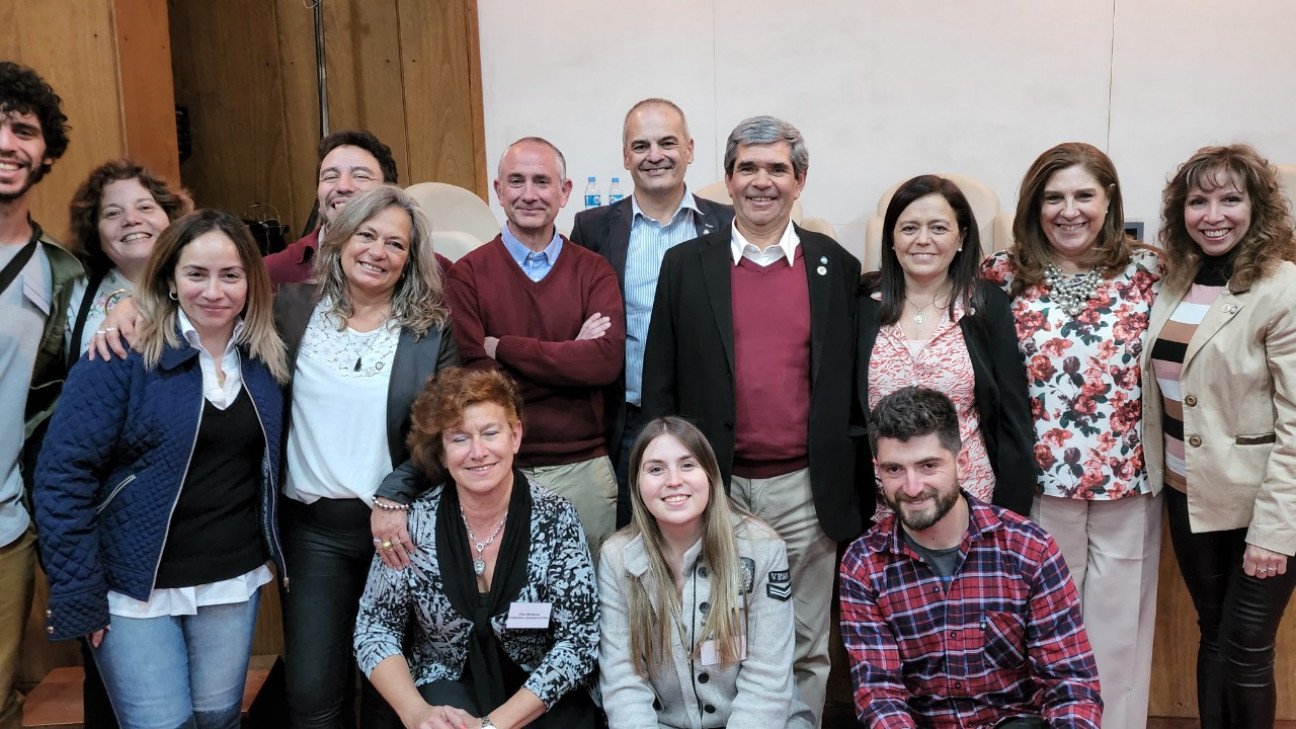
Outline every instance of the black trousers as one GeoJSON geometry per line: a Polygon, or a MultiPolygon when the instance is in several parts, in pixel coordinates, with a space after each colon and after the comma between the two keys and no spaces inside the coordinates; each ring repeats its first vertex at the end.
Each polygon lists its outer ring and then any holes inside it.
{"type": "Polygon", "coordinates": [[[614,470],[618,485],[616,528],[620,529],[630,523],[632,510],[629,492],[629,462],[633,446],[640,432],[649,420],[640,407],[626,403],[626,416],[620,444],[615,455],[614,470]]]}
{"type": "MultiPolygon", "coordinates": [[[[355,669],[353,638],[359,602],[375,552],[370,527],[370,508],[360,499],[320,499],[309,506],[288,498],[282,499],[282,535],[290,588],[281,592],[283,605],[285,682],[292,729],[354,729],[355,669]]],[[[400,729],[399,719],[368,681],[362,676],[360,727],[364,729],[400,729]]]]}
{"type": "Polygon", "coordinates": [[[1193,533],[1189,525],[1186,495],[1172,488],[1165,488],[1174,553],[1197,612],[1200,640],[1197,664],[1197,691],[1201,729],[1272,729],[1276,710],[1274,671],[1275,640],[1280,621],[1296,584],[1296,560],[1289,559],[1286,573],[1261,579],[1243,573],[1246,529],[1193,533]]]}

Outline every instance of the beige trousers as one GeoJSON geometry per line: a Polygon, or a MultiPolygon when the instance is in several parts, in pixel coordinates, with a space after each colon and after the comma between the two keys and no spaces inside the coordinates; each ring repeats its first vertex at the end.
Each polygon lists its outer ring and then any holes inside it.
{"type": "Polygon", "coordinates": [[[1032,508],[1031,518],[1053,535],[1070,572],[1080,598],[1085,627],[1097,663],[1103,704],[1103,729],[1145,729],[1147,720],[1160,555],[1163,498],[1140,494],[1112,501],[1087,500],[1037,495],[1032,508]]]}
{"type": "Polygon", "coordinates": [[[800,698],[811,708],[817,726],[821,723],[830,666],[828,643],[831,619],[830,612],[836,568],[836,542],[828,537],[820,527],[812,495],[808,470],[802,470],[768,479],[748,479],[736,476],[731,479],[731,499],[769,524],[785,541],[789,562],[795,625],[794,676],[800,698]]]}
{"type": "Polygon", "coordinates": [[[617,484],[611,461],[606,455],[589,460],[564,465],[520,468],[527,477],[548,488],[569,501],[576,509],[586,536],[592,558],[597,565],[598,550],[605,538],[615,531],[617,484]]]}

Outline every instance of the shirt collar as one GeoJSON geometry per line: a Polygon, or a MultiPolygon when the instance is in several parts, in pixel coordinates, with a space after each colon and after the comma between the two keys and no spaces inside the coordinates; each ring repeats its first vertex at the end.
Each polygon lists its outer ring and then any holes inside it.
{"type": "MultiPolygon", "coordinates": [[[[187,342],[194,348],[211,356],[216,357],[214,353],[207,352],[201,342],[200,336],[182,309],[177,306],[177,313],[178,323],[182,334],[187,342]]],[[[223,356],[236,347],[244,327],[244,323],[240,315],[236,322],[232,334],[227,344],[226,351],[219,354],[223,356]]]]}
{"type": "MultiPolygon", "coordinates": [[[[684,194],[679,205],[665,225],[669,225],[677,220],[682,210],[689,210],[698,215],[702,214],[696,203],[696,199],[685,185],[684,194]]],[[[632,193],[631,197],[632,213],[632,221],[638,218],[651,219],[642,210],[638,204],[636,197],[632,193]]]]}
{"type": "MultiPolygon", "coordinates": [[[[772,252],[777,247],[790,265],[794,265],[796,249],[799,244],[799,237],[796,232],[793,223],[790,219],[778,242],[769,247],[766,252],[772,252]]],[[[739,230],[736,221],[731,224],[731,252],[734,265],[738,265],[746,252],[750,251],[755,255],[762,255],[759,249],[753,244],[746,240],[739,230]]]]}
{"type": "MultiPolygon", "coordinates": [[[[520,241],[511,231],[506,223],[501,229],[501,237],[504,244],[515,260],[521,264],[529,254],[534,252],[520,241]]],[[[562,240],[555,226],[554,237],[541,253],[545,256],[549,266],[554,265],[561,250],[562,240]]]]}

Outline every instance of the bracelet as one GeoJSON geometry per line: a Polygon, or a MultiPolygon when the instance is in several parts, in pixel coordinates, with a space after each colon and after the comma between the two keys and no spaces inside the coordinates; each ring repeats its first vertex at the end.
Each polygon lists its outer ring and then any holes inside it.
{"type": "Polygon", "coordinates": [[[376,497],[373,501],[374,507],[384,510],[391,511],[406,511],[410,509],[410,504],[401,504],[387,500],[383,497],[376,497]],[[379,498],[385,499],[380,502],[379,498]]]}
{"type": "Polygon", "coordinates": [[[105,298],[105,312],[111,312],[122,299],[130,297],[132,292],[128,289],[124,288],[120,288],[108,294],[105,298]]]}

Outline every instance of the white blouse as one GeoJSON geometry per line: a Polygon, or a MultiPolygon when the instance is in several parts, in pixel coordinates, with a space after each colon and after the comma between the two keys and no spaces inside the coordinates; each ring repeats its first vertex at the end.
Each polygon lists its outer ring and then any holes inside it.
{"type": "Polygon", "coordinates": [[[363,333],[346,327],[339,331],[336,319],[328,312],[331,304],[323,299],[313,311],[301,342],[293,378],[291,424],[287,433],[285,496],[309,504],[320,498],[360,498],[369,506],[380,483],[393,469],[387,438],[387,398],[391,369],[401,329],[394,324],[363,333]]]}

